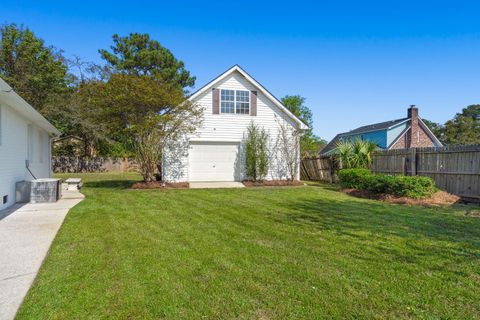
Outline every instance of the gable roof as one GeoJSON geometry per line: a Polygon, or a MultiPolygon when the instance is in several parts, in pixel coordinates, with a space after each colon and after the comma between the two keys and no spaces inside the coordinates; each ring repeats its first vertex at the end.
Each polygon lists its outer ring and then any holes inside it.
{"type": "Polygon", "coordinates": [[[342,134],[348,135],[359,134],[374,131],[376,131],[388,129],[404,122],[410,119],[408,118],[403,118],[401,119],[387,121],[373,124],[360,127],[350,131],[342,134]]]}
{"type": "Polygon", "coordinates": [[[321,150],[320,154],[326,154],[330,152],[335,149],[336,145],[340,138],[353,135],[357,135],[369,132],[379,131],[389,129],[400,124],[405,122],[409,120],[409,118],[403,118],[399,119],[393,120],[362,126],[357,128],[350,131],[338,134],[321,150]]]}
{"type": "Polygon", "coordinates": [[[221,81],[234,72],[238,72],[245,78],[270,100],[283,112],[295,122],[299,125],[300,129],[304,130],[308,129],[308,126],[286,108],[279,99],[278,99],[257,81],[238,65],[234,65],[234,66],[230,68],[211,81],[190,95],[189,100],[191,101],[193,100],[211,88],[217,83],[221,81]]]}
{"type": "MultiPolygon", "coordinates": [[[[409,122],[406,128],[400,132],[390,145],[387,146],[387,150],[391,148],[398,140],[402,136],[410,129],[409,118],[402,118],[400,119],[383,122],[373,124],[360,127],[344,133],[337,134],[320,152],[321,155],[325,155],[333,151],[336,147],[337,142],[343,137],[349,137],[347,136],[357,135],[365,133],[391,129],[392,128],[405,122],[409,122]]],[[[420,125],[431,139],[439,146],[442,146],[442,144],[438,139],[431,131],[419,116],[419,123],[420,125]]]]}
{"type": "Polygon", "coordinates": [[[2,79],[0,77],[0,102],[3,102],[30,121],[39,127],[51,134],[58,136],[61,134],[56,128],[37,111],[21,97],[2,79]]]}

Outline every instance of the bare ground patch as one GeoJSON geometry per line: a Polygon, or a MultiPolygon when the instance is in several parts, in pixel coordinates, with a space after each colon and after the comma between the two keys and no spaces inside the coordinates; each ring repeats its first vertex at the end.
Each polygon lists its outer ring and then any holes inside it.
{"type": "Polygon", "coordinates": [[[264,187],[285,186],[302,186],[305,184],[304,183],[298,180],[292,180],[294,181],[288,180],[270,180],[256,181],[246,180],[242,182],[246,187],[264,187]]]}
{"type": "Polygon", "coordinates": [[[155,181],[153,182],[138,182],[132,185],[131,189],[185,189],[189,188],[189,183],[187,182],[173,183],[167,183],[159,181],[155,181]]]}
{"type": "Polygon", "coordinates": [[[430,197],[421,199],[416,199],[405,197],[396,197],[391,195],[385,194],[376,194],[368,191],[353,189],[341,189],[340,191],[352,196],[360,198],[364,198],[369,199],[378,200],[391,203],[412,205],[429,206],[448,206],[460,202],[460,197],[443,191],[439,191],[434,194],[430,197]]]}

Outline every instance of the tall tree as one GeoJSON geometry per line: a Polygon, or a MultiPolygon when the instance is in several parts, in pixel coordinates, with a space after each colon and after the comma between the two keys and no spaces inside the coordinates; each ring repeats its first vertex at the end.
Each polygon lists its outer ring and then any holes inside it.
{"type": "Polygon", "coordinates": [[[445,125],[445,142],[449,145],[476,144],[480,144],[480,104],[474,104],[476,105],[471,105],[463,109],[461,113],[457,113],[453,119],[446,122],[445,125]]]}
{"type": "Polygon", "coordinates": [[[101,56],[108,64],[111,68],[113,72],[123,73],[140,76],[148,76],[156,78],[160,78],[167,83],[176,85],[183,89],[194,86],[195,81],[195,77],[191,76],[189,71],[185,69],[183,61],[177,60],[173,54],[156,40],[152,40],[148,34],[131,33],[129,36],[121,37],[117,34],[112,35],[114,45],[110,47],[111,51],[103,49],[99,50],[101,56]]]}
{"type": "Polygon", "coordinates": [[[445,129],[444,125],[425,119],[422,118],[422,120],[432,132],[440,141],[443,144],[445,144],[445,129]]]}
{"type": "Polygon", "coordinates": [[[59,96],[67,93],[69,89],[68,86],[71,80],[69,75],[67,66],[61,52],[53,47],[47,47],[42,39],[38,38],[30,29],[14,24],[7,24],[0,27],[1,40],[0,45],[0,76],[20,95],[35,108],[50,119],[55,115],[54,105],[59,96]]]}
{"type": "Polygon", "coordinates": [[[301,154],[302,158],[317,155],[320,150],[327,142],[313,134],[313,116],[311,111],[305,104],[305,98],[299,95],[287,95],[281,99],[284,106],[307,125],[310,126],[303,135],[300,140],[300,144],[301,154]]]}

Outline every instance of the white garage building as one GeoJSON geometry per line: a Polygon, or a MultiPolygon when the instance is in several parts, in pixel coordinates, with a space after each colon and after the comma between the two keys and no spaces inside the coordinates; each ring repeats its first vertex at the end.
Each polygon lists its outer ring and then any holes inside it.
{"type": "Polygon", "coordinates": [[[163,174],[166,181],[241,181],[247,179],[244,172],[244,162],[243,142],[246,137],[247,128],[252,121],[267,131],[270,138],[269,144],[270,164],[267,179],[271,180],[286,179],[290,178],[285,162],[278,150],[278,137],[281,127],[301,131],[309,128],[288,110],[285,106],[259,83],[237,65],[235,65],[194,93],[189,99],[204,109],[202,126],[182,143],[178,143],[164,152],[163,174]]]}

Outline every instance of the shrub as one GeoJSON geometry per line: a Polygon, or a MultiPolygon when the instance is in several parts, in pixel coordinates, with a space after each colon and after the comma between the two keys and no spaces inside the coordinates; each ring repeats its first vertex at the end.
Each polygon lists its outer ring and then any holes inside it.
{"type": "Polygon", "coordinates": [[[246,152],[246,160],[245,167],[247,176],[255,181],[264,179],[268,172],[269,163],[268,154],[268,150],[267,143],[269,138],[267,133],[266,133],[265,129],[259,127],[252,122],[247,130],[247,135],[245,144],[246,152]]]}
{"type": "Polygon", "coordinates": [[[359,139],[354,140],[340,140],[337,144],[334,152],[340,159],[343,168],[369,168],[372,160],[372,154],[377,148],[377,144],[370,141],[366,141],[359,139]]]}
{"type": "Polygon", "coordinates": [[[343,188],[354,188],[380,194],[388,194],[400,197],[407,197],[417,199],[428,197],[437,191],[434,181],[431,178],[418,176],[405,176],[395,175],[373,174],[364,169],[344,169],[339,172],[340,183],[343,188]]]}
{"type": "Polygon", "coordinates": [[[390,176],[395,178],[392,184],[390,184],[390,189],[388,193],[398,196],[404,196],[417,199],[431,196],[437,190],[434,182],[431,178],[418,176],[390,176]]]}
{"type": "Polygon", "coordinates": [[[365,179],[367,176],[371,176],[373,174],[367,169],[356,168],[358,169],[343,169],[338,172],[339,177],[342,188],[348,188],[361,189],[365,179]]]}

